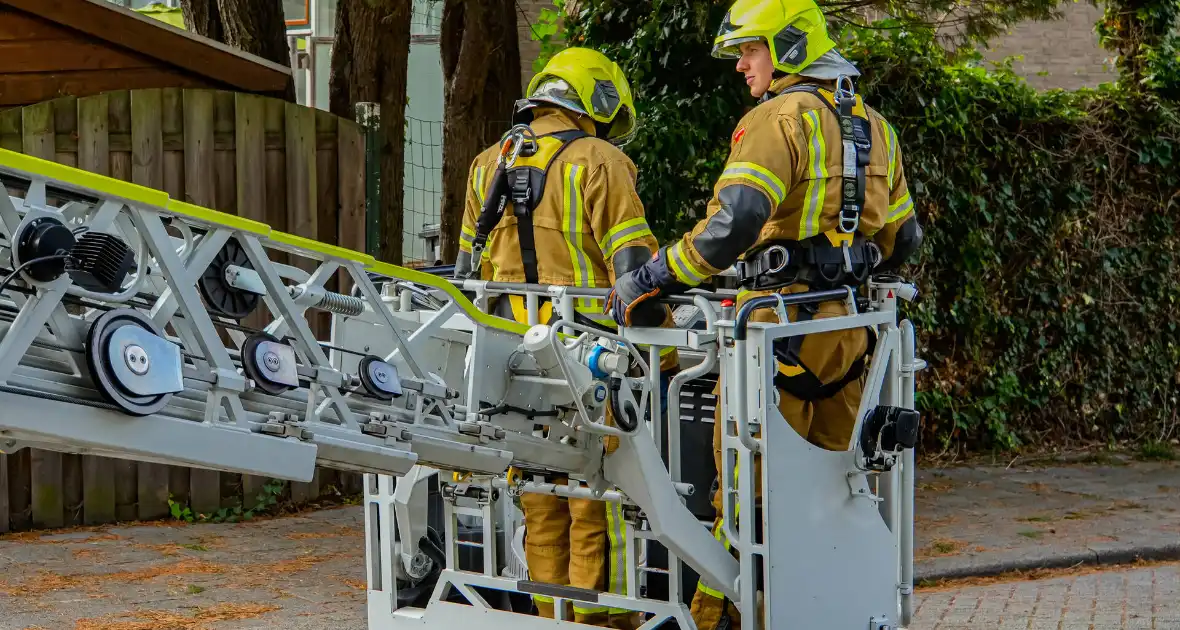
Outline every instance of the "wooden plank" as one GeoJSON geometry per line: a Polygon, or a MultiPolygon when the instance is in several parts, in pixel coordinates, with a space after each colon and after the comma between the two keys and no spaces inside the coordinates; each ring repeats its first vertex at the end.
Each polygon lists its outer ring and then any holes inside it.
{"type": "Polygon", "coordinates": [[[163,136],[183,134],[183,112],[182,107],[183,91],[179,88],[165,88],[162,92],[162,132],[161,145],[163,153],[164,189],[173,199],[184,199],[185,179],[183,146],[179,149],[169,150],[163,141],[163,136]]]}
{"type": "MultiPolygon", "coordinates": [[[[227,148],[217,148],[215,154],[215,209],[233,214],[238,213],[237,192],[236,137],[235,145],[227,148]]],[[[235,93],[219,91],[214,94],[214,132],[219,135],[224,134],[235,135],[235,93]]]]}
{"type": "MultiPolygon", "coordinates": [[[[78,122],[78,166],[85,170],[103,175],[110,175],[111,159],[109,145],[110,99],[108,94],[79,98],[77,102],[78,122]]],[[[116,518],[115,460],[103,457],[86,455],[82,457],[83,498],[82,521],[88,525],[114,522],[116,518]]]]}
{"type": "Polygon", "coordinates": [[[110,149],[111,176],[125,181],[131,181],[131,153],[130,140],[131,124],[130,91],[126,90],[121,90],[107,94],[109,106],[109,118],[108,122],[110,149]],[[128,139],[126,148],[115,149],[113,138],[124,134],[128,139]]]}
{"type": "Polygon", "coordinates": [[[131,68],[141,68],[158,67],[159,63],[145,56],[114,47],[80,39],[74,37],[28,40],[0,40],[0,74],[15,74],[39,72],[47,73],[80,70],[113,71],[131,68]]]}
{"type": "Polygon", "coordinates": [[[82,456],[77,454],[62,454],[62,464],[64,519],[64,526],[77,526],[82,524],[83,502],[83,465],[82,456]]]}
{"type": "Polygon", "coordinates": [[[213,92],[206,90],[184,90],[183,95],[183,126],[184,142],[183,149],[186,185],[184,198],[187,202],[210,208],[215,206],[214,161],[214,105],[213,92]]]}
{"type": "MultiPolygon", "coordinates": [[[[354,122],[337,118],[338,146],[338,175],[339,207],[337,220],[338,232],[338,244],[343,247],[362,252],[366,251],[365,222],[365,148],[364,137],[361,127],[354,122]]],[[[346,292],[352,289],[352,281],[343,278],[339,291],[346,292]]]]}
{"type": "Polygon", "coordinates": [[[55,156],[55,149],[53,141],[54,119],[52,102],[45,102],[23,108],[22,131],[23,138],[22,149],[23,153],[49,160],[53,160],[55,156]]]}
{"type": "Polygon", "coordinates": [[[184,466],[172,465],[168,467],[170,499],[182,506],[189,505],[190,501],[191,483],[191,475],[192,469],[184,466]]]}
{"type": "Polygon", "coordinates": [[[235,156],[237,181],[236,194],[236,214],[243,217],[266,222],[266,160],[264,138],[266,119],[265,101],[261,97],[245,94],[235,94],[235,156]]]}
{"type": "Polygon", "coordinates": [[[143,462],[138,462],[137,508],[137,517],[141,520],[152,520],[162,518],[169,514],[168,498],[169,494],[169,474],[167,465],[143,462]]]}
{"type": "MultiPolygon", "coordinates": [[[[338,200],[337,171],[338,153],[335,141],[327,146],[321,145],[319,139],[327,133],[336,134],[336,117],[321,110],[312,110],[315,114],[316,149],[315,156],[316,197],[315,204],[317,236],[313,237],[321,242],[334,244],[338,242],[338,200]]],[[[331,317],[329,313],[317,311],[320,327],[317,331],[329,339],[331,317]]],[[[348,273],[342,270],[325,285],[329,290],[337,291],[340,283],[340,278],[348,273]]]]}
{"type": "Polygon", "coordinates": [[[290,485],[291,498],[291,502],[296,505],[301,505],[317,499],[321,496],[324,485],[324,469],[320,467],[316,467],[313,478],[310,482],[295,482],[290,485]]]}
{"type": "Polygon", "coordinates": [[[162,68],[122,69],[116,72],[103,70],[93,71],[73,71],[8,75],[4,77],[3,90],[0,90],[0,106],[26,105],[54,99],[63,94],[86,96],[123,89],[139,89],[173,87],[219,87],[221,85],[162,68]]]}
{"type": "Polygon", "coordinates": [[[287,232],[313,239],[319,239],[317,201],[317,165],[315,141],[316,112],[306,107],[291,103],[285,103],[286,123],[287,219],[287,232]]]}
{"type": "Polygon", "coordinates": [[[10,41],[17,40],[46,39],[65,39],[77,37],[76,33],[35,15],[4,7],[0,7],[0,40],[10,41]]]}
{"type": "MultiPolygon", "coordinates": [[[[283,174],[280,170],[283,166],[281,154],[275,155],[265,150],[265,135],[268,125],[276,132],[282,129],[281,119],[273,121],[274,113],[268,116],[267,99],[258,96],[235,93],[235,153],[237,184],[237,215],[267,223],[277,230],[285,229],[283,223],[275,224],[273,217],[282,213],[274,211],[272,207],[282,208],[285,203],[285,190],[283,184],[283,174]]],[[[260,307],[243,321],[244,325],[254,328],[262,328],[274,320],[271,314],[260,301],[260,307]]],[[[257,479],[247,479],[244,475],[242,483],[245,507],[252,506],[254,488],[264,482],[257,479]]],[[[271,259],[280,263],[286,263],[285,257],[271,253],[271,259]]]]}
{"type": "Polygon", "coordinates": [[[265,197],[266,203],[263,221],[269,224],[272,228],[283,231],[290,231],[288,207],[288,178],[286,154],[287,148],[285,118],[286,112],[283,101],[252,96],[261,102],[265,112],[264,135],[281,135],[284,142],[282,147],[272,148],[266,147],[265,136],[259,144],[265,153],[265,197]]]}
{"type": "Polygon", "coordinates": [[[11,528],[10,521],[10,511],[7,454],[0,454],[0,533],[4,533],[9,532],[11,528]]]}
{"type": "Polygon", "coordinates": [[[291,75],[288,64],[277,64],[182,30],[161,24],[156,20],[108,2],[95,1],[71,2],[36,0],[4,0],[5,4],[87,34],[102,41],[152,57],[191,74],[227,84],[241,90],[280,92],[284,90],[291,75]]]}
{"type": "MultiPolygon", "coordinates": [[[[214,132],[215,115],[214,102],[214,92],[207,90],[185,90],[183,94],[183,121],[185,172],[186,181],[185,200],[201,206],[213,208],[217,207],[214,132]]],[[[190,473],[189,504],[194,514],[214,514],[220,507],[221,473],[213,470],[192,469],[190,473]]]]}
{"type": "Polygon", "coordinates": [[[116,509],[115,460],[98,456],[84,456],[82,464],[83,470],[83,523],[87,525],[101,524],[114,522],[117,516],[116,509]]]}
{"type": "Polygon", "coordinates": [[[242,507],[242,475],[238,474],[221,474],[220,495],[220,502],[222,508],[242,507]]]}
{"type": "Polygon", "coordinates": [[[33,526],[41,528],[55,528],[64,526],[64,507],[62,457],[60,453],[35,449],[30,449],[32,490],[31,509],[33,526]]]}
{"type": "MultiPolygon", "coordinates": [[[[38,527],[61,527],[64,523],[64,513],[62,487],[62,462],[60,453],[29,449],[31,523],[38,527]]],[[[55,157],[53,142],[54,119],[52,102],[45,102],[25,108],[22,117],[22,149],[24,153],[49,160],[55,157]]]]}
{"type": "Polygon", "coordinates": [[[359,473],[340,471],[341,481],[341,491],[347,495],[359,495],[363,493],[363,475],[359,473]]]}
{"type": "Polygon", "coordinates": [[[135,520],[138,514],[138,462],[122,459],[116,459],[113,465],[115,477],[115,486],[116,520],[123,522],[135,520]]]}
{"type": "Polygon", "coordinates": [[[61,135],[77,136],[77,100],[73,95],[53,100],[55,137],[54,141],[55,153],[54,161],[68,166],[77,167],[77,154],[76,147],[72,150],[61,151],[57,149],[56,138],[61,135]]]}
{"type": "MultiPolygon", "coordinates": [[[[317,182],[315,136],[315,110],[292,103],[282,103],[278,106],[285,108],[285,124],[286,146],[285,152],[286,172],[286,206],[285,213],[286,231],[313,240],[318,239],[317,182]]],[[[327,339],[330,329],[330,320],[324,312],[309,309],[308,321],[316,338],[327,339]]],[[[294,263],[305,271],[314,272],[317,266],[316,261],[292,256],[294,263]]]]}
{"type": "Polygon", "coordinates": [[[162,91],[157,89],[146,89],[131,91],[132,175],[132,182],[159,190],[164,188],[162,133],[162,91]]]}
{"type": "Polygon", "coordinates": [[[98,95],[78,99],[78,166],[85,170],[104,175],[110,175],[111,165],[109,140],[110,100],[109,95],[98,95]]]}
{"type": "Polygon", "coordinates": [[[20,152],[23,147],[22,120],[22,108],[13,108],[0,113],[0,148],[20,152]]]}
{"type": "Polygon", "coordinates": [[[22,531],[31,528],[31,449],[26,448],[8,456],[8,472],[10,528],[14,531],[22,531]]]}
{"type": "Polygon", "coordinates": [[[213,514],[220,508],[221,474],[217,471],[193,468],[190,472],[190,493],[189,498],[191,510],[196,514],[213,514]]]}
{"type": "MultiPolygon", "coordinates": [[[[132,182],[159,190],[164,190],[164,164],[162,140],[162,117],[163,97],[161,89],[132,90],[131,96],[132,174],[132,182]]],[[[137,492],[138,517],[145,520],[161,518],[169,514],[168,499],[169,478],[167,465],[139,462],[138,467],[137,492]]]]}
{"type": "Polygon", "coordinates": [[[335,141],[326,145],[321,143],[321,138],[330,133],[334,141],[337,130],[336,117],[329,113],[321,110],[313,110],[315,115],[315,125],[316,141],[315,152],[316,195],[315,206],[317,214],[317,234],[316,239],[322,242],[334,244],[338,242],[339,231],[338,226],[338,179],[337,175],[338,149],[335,141]]]}
{"type": "MultiPolygon", "coordinates": [[[[163,135],[163,148],[165,152],[185,150],[185,138],[183,132],[172,133],[166,132],[163,135]]],[[[77,152],[77,140],[75,135],[58,133],[54,139],[57,152],[77,152]]],[[[111,133],[108,138],[112,151],[131,151],[131,138],[129,133],[111,133]]],[[[226,151],[234,150],[235,140],[231,127],[231,132],[214,134],[212,142],[215,149],[226,151]]],[[[285,132],[265,133],[265,149],[285,151],[285,132]]],[[[316,149],[336,151],[336,134],[334,126],[330,134],[316,134],[316,149]]],[[[183,91],[211,92],[206,90],[185,90],[183,91]]],[[[16,134],[19,143],[19,130],[16,134]]]]}
{"type": "Polygon", "coordinates": [[[265,477],[254,475],[242,475],[242,488],[243,510],[248,510],[252,509],[259,504],[259,495],[263,493],[268,479],[265,477]]]}

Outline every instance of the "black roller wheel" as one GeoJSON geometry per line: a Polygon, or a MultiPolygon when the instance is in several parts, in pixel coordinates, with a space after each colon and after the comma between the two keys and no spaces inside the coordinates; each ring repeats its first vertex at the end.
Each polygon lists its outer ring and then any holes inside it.
{"type": "Polygon", "coordinates": [[[257,362],[266,359],[257,357],[257,350],[259,345],[264,342],[283,343],[278,339],[268,333],[261,331],[248,337],[243,344],[241,351],[241,358],[243,369],[247,378],[253,380],[257,389],[272,395],[279,395],[292,389],[293,387],[273,380],[267,376],[267,371],[257,362]]]}
{"type": "Polygon", "coordinates": [[[260,295],[236,288],[228,284],[225,278],[225,269],[231,265],[245,268],[253,269],[243,248],[236,239],[230,238],[203,273],[198,282],[199,291],[208,308],[215,313],[237,320],[243,319],[257,307],[260,295]]]}
{"type": "Polygon", "coordinates": [[[390,401],[401,394],[400,382],[396,370],[376,356],[368,355],[360,360],[358,367],[358,375],[363,388],[368,396],[385,401],[390,401]],[[391,389],[395,391],[386,391],[391,389]]]}
{"type": "Polygon", "coordinates": [[[164,337],[163,331],[149,318],[138,311],[131,309],[117,309],[108,312],[99,317],[89,330],[86,341],[86,359],[94,383],[104,400],[135,416],[146,416],[160,411],[170,400],[172,394],[162,394],[145,396],[135,394],[119,381],[110,362],[109,349],[110,340],[115,331],[124,326],[137,326],[159,337],[164,337]]]}

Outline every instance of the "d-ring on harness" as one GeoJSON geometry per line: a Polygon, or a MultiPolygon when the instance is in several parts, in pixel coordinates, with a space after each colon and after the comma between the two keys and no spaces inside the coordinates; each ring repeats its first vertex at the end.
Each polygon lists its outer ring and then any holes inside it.
{"type": "Polygon", "coordinates": [[[539,203],[545,189],[545,180],[550,166],[563,149],[575,140],[590,135],[579,129],[570,130],[537,136],[528,125],[516,125],[505,134],[493,178],[478,219],[472,247],[472,277],[476,275],[481,265],[483,252],[490,234],[502,220],[507,203],[512,202],[516,221],[526,283],[538,284],[538,263],[534,235],[532,213],[539,203]]]}

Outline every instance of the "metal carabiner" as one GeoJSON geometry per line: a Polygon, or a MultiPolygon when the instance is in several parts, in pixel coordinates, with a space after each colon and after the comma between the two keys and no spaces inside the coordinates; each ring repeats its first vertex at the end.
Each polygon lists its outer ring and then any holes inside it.
{"type": "Polygon", "coordinates": [[[536,137],[531,128],[522,124],[513,126],[506,134],[502,146],[499,158],[499,163],[506,168],[511,168],[524,149],[526,143],[525,138],[526,134],[532,138],[528,141],[536,146],[536,137]],[[512,157],[506,158],[510,151],[512,157]]]}
{"type": "Polygon", "coordinates": [[[834,99],[837,105],[845,99],[850,99],[855,98],[855,92],[854,85],[850,77],[846,75],[840,75],[836,80],[836,89],[834,93],[834,99]]]}

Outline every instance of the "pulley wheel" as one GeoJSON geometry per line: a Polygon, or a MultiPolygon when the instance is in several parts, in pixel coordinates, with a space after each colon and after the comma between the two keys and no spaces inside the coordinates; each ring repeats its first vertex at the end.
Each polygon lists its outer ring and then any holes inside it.
{"type": "Polygon", "coordinates": [[[241,320],[251,313],[257,306],[260,295],[234,287],[226,281],[225,272],[227,267],[234,266],[253,269],[241,244],[234,238],[230,238],[202,274],[198,282],[199,291],[208,308],[215,313],[237,320],[241,320]]]}
{"type": "MultiPolygon", "coordinates": [[[[283,367],[282,362],[290,358],[285,359],[275,353],[268,352],[258,353],[259,346],[265,342],[283,345],[281,341],[272,335],[263,331],[259,331],[248,337],[243,344],[241,350],[241,361],[246,377],[254,381],[257,389],[272,395],[279,395],[294,388],[294,386],[278,381],[276,377],[283,367]]],[[[295,366],[286,366],[294,373],[295,366]]]]}
{"type": "Polygon", "coordinates": [[[373,355],[367,355],[360,360],[358,368],[358,376],[367,395],[385,401],[389,401],[402,395],[402,391],[399,377],[396,368],[373,355]]]}
{"type": "MultiPolygon", "coordinates": [[[[136,395],[120,379],[111,361],[110,352],[111,338],[118,329],[127,326],[135,326],[143,329],[158,337],[164,338],[164,333],[151,319],[134,309],[116,309],[107,312],[97,319],[88,332],[86,342],[86,360],[95,385],[105,400],[132,415],[145,416],[158,412],[166,405],[171,397],[170,393],[151,395],[136,395]]],[[[146,362],[146,355],[140,355],[140,359],[146,362]]]]}

